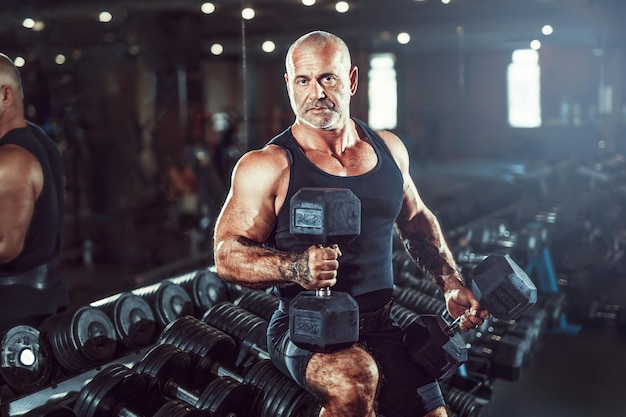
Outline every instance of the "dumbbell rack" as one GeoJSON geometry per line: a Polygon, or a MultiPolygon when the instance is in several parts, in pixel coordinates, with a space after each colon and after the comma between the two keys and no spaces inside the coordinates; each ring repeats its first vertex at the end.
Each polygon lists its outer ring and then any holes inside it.
{"type": "MultiPolygon", "coordinates": [[[[558,282],[550,250],[548,246],[546,246],[535,253],[529,260],[525,267],[525,271],[529,276],[533,276],[533,272],[535,272],[536,280],[538,289],[545,293],[551,294],[559,292],[558,282]]],[[[565,312],[561,312],[558,327],[552,328],[551,330],[569,334],[576,334],[581,330],[582,326],[574,324],[568,322],[565,312]]]]}
{"type": "Polygon", "coordinates": [[[49,386],[1,405],[0,406],[0,414],[4,417],[8,417],[21,416],[35,409],[46,406],[52,401],[56,403],[62,403],[71,402],[84,386],[104,367],[115,364],[119,364],[131,367],[136,363],[150,350],[152,346],[137,350],[119,358],[114,359],[104,366],[92,369],[55,383],[49,386]]]}

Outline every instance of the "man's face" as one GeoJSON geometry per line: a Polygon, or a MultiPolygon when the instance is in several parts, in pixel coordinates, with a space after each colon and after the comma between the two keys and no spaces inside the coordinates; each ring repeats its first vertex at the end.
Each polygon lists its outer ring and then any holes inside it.
{"type": "Polygon", "coordinates": [[[348,119],[350,99],[356,90],[358,74],[356,67],[350,68],[349,59],[337,47],[329,45],[323,49],[304,45],[293,51],[291,65],[285,76],[291,106],[297,119],[317,129],[331,130],[342,125],[348,119]]]}

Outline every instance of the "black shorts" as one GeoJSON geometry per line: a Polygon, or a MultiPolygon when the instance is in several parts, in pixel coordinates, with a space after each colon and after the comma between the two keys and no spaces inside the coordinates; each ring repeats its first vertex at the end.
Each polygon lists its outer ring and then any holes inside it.
{"type": "MultiPolygon", "coordinates": [[[[445,404],[438,382],[426,372],[414,364],[403,346],[402,337],[402,330],[394,321],[390,313],[391,303],[375,313],[361,314],[360,345],[372,355],[378,364],[381,377],[378,396],[378,410],[386,417],[412,417],[432,410],[445,404]]],[[[313,352],[299,348],[290,341],[289,330],[289,317],[283,306],[275,312],[268,327],[268,350],[274,365],[284,373],[292,377],[301,387],[314,394],[305,382],[306,368],[313,352]]]]}

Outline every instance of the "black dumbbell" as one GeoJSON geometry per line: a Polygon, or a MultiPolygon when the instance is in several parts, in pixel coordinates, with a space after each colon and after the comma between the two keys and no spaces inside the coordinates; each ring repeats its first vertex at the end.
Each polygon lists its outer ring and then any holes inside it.
{"type": "Polygon", "coordinates": [[[229,335],[234,339],[237,346],[237,355],[235,361],[235,366],[243,366],[247,358],[252,357],[253,360],[270,358],[267,352],[267,330],[268,322],[256,315],[234,304],[227,301],[222,301],[211,308],[202,316],[201,320],[206,323],[220,330],[229,335]]]}
{"type": "Polygon", "coordinates": [[[154,343],[156,325],[153,311],[147,301],[132,292],[124,292],[90,303],[90,306],[96,307],[106,313],[113,323],[115,328],[118,340],[118,345],[121,349],[126,350],[144,347],[154,343]]]}
{"type": "Polygon", "coordinates": [[[59,365],[65,372],[70,374],[85,371],[106,363],[113,358],[117,349],[117,336],[113,322],[104,312],[95,307],[89,306],[82,306],[75,310],[62,312],[46,318],[40,326],[40,331],[49,344],[56,360],[59,365]]]}
{"type": "Polygon", "coordinates": [[[251,366],[241,371],[243,378],[232,368],[234,359],[236,355],[235,343],[231,336],[196,318],[188,316],[172,322],[164,331],[159,340],[163,343],[171,343],[188,354],[192,362],[190,380],[197,381],[188,384],[193,387],[205,385],[217,377],[226,376],[253,387],[255,391],[252,397],[249,401],[256,412],[249,414],[266,417],[283,417],[310,416],[316,403],[314,397],[306,391],[302,390],[293,380],[274,367],[271,361],[260,359],[251,366]]]}
{"type": "Polygon", "coordinates": [[[576,301],[572,301],[567,309],[568,318],[574,322],[582,324],[588,328],[598,328],[607,325],[612,325],[622,332],[626,325],[626,316],[623,305],[605,302],[597,299],[584,299],[576,301]]]}
{"type": "Polygon", "coordinates": [[[215,271],[210,268],[204,268],[176,277],[168,278],[168,280],[183,287],[191,297],[193,303],[196,316],[200,316],[217,303],[228,299],[228,291],[225,282],[219,277],[215,271]]]}
{"type": "Polygon", "coordinates": [[[155,315],[157,327],[157,331],[161,330],[168,324],[178,318],[187,315],[194,315],[194,305],[190,295],[182,286],[166,279],[158,283],[132,290],[133,293],[143,298],[147,301],[155,315]]]}
{"type": "Polygon", "coordinates": [[[264,291],[250,289],[245,291],[233,301],[233,304],[238,306],[252,313],[269,322],[273,314],[279,306],[279,301],[277,297],[264,291]]]}
{"type": "MultiPolygon", "coordinates": [[[[154,416],[171,416],[178,415],[173,413],[163,414],[159,410],[149,411],[146,405],[148,390],[146,380],[138,373],[122,364],[113,364],[104,368],[99,372],[80,390],[73,407],[75,415],[81,417],[142,417],[147,415],[154,416]]],[[[192,412],[192,408],[188,406],[189,413],[183,415],[190,417],[200,417],[207,414],[197,409],[192,412]]],[[[172,410],[172,404],[165,402],[164,407],[168,412],[172,410]]]]}
{"type": "Polygon", "coordinates": [[[486,344],[475,343],[470,346],[468,352],[469,357],[465,365],[468,370],[486,374],[493,378],[499,378],[511,381],[518,380],[527,366],[530,352],[530,346],[528,341],[506,337],[490,337],[482,341],[486,344]]]}
{"type": "Polygon", "coordinates": [[[196,395],[187,388],[189,378],[192,373],[192,360],[188,354],[172,345],[166,344],[159,344],[152,348],[138,363],[133,366],[134,371],[145,377],[148,386],[147,403],[149,407],[148,411],[153,413],[171,399],[177,399],[187,403],[198,409],[207,411],[213,416],[239,415],[244,416],[249,414],[250,408],[249,400],[253,394],[250,387],[228,376],[222,376],[214,379],[196,395]]]}
{"type": "MultiPolygon", "coordinates": [[[[510,320],[514,319],[536,303],[537,295],[536,287],[522,269],[507,255],[490,255],[484,259],[466,274],[468,285],[480,301],[482,307],[488,309],[493,317],[510,320]]],[[[451,324],[447,323],[441,315],[421,315],[417,320],[406,328],[404,339],[405,345],[413,361],[425,369],[435,378],[447,378],[467,359],[467,350],[466,343],[457,331],[460,324],[460,317],[451,324]]]]}
{"type": "Polygon", "coordinates": [[[35,327],[24,325],[18,325],[7,330],[2,338],[0,349],[0,372],[5,383],[16,393],[26,393],[38,390],[52,382],[57,369],[57,365],[52,352],[46,340],[35,327]]]}
{"type": "MultiPolygon", "coordinates": [[[[301,291],[289,304],[290,336],[293,343],[306,349],[318,352],[328,352],[349,346],[358,341],[359,335],[359,313],[358,304],[347,292],[331,292],[330,288],[324,288],[314,291],[301,291]]],[[[331,188],[302,188],[290,199],[290,233],[311,245],[339,244],[352,239],[360,234],[361,226],[361,205],[359,200],[349,189],[331,188]]]]}

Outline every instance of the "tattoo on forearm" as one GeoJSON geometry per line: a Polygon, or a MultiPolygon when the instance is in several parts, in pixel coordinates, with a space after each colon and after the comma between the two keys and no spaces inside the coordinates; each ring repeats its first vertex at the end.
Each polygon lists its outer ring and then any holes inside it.
{"type": "Polygon", "coordinates": [[[444,276],[450,275],[456,273],[456,268],[452,265],[445,252],[441,251],[439,246],[433,237],[429,237],[425,234],[421,232],[417,232],[408,236],[404,239],[404,243],[409,253],[416,262],[420,268],[433,278],[440,288],[444,288],[444,276]]]}
{"type": "Polygon", "coordinates": [[[311,272],[308,265],[308,254],[292,253],[286,255],[284,260],[279,265],[279,271],[281,279],[287,281],[295,282],[300,284],[310,282],[311,272]]]}

